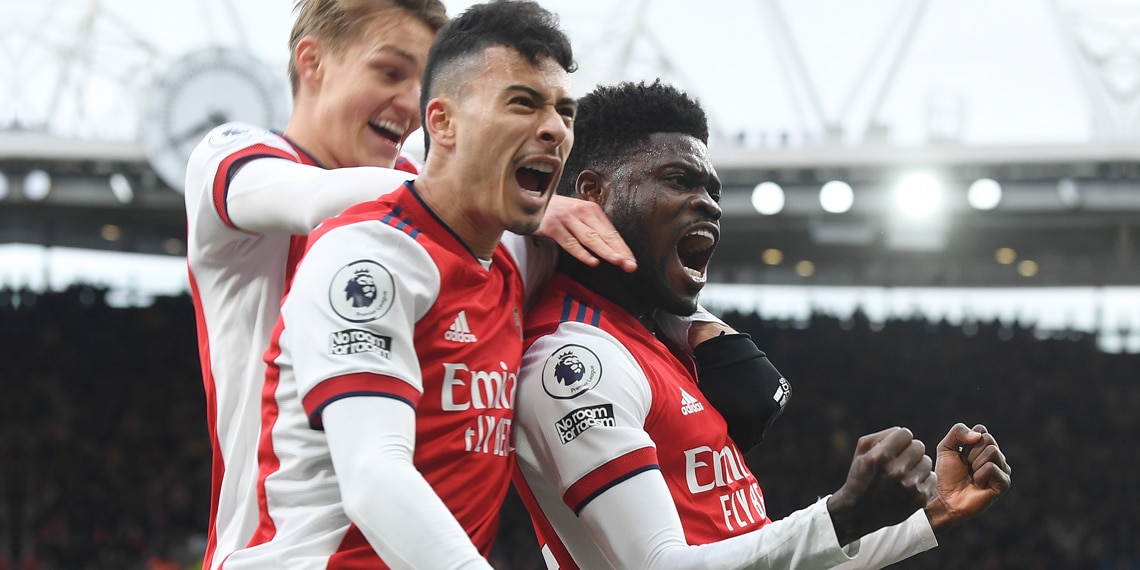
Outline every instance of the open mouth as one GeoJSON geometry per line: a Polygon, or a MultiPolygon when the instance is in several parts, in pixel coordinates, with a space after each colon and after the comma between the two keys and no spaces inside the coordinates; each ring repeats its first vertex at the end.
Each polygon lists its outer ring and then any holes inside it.
{"type": "Polygon", "coordinates": [[[406,133],[406,128],[391,121],[385,120],[378,120],[376,121],[369,121],[368,124],[372,131],[380,136],[389,140],[398,146],[402,141],[406,133]]]}
{"type": "Polygon", "coordinates": [[[554,166],[546,163],[532,163],[520,167],[516,171],[516,180],[520,187],[529,192],[542,196],[550,186],[553,180],[554,166]]]}
{"type": "Polygon", "coordinates": [[[682,237],[677,246],[678,255],[684,272],[697,283],[703,283],[707,280],[706,273],[707,267],[714,251],[717,241],[717,236],[710,229],[701,228],[692,231],[682,237]]]}

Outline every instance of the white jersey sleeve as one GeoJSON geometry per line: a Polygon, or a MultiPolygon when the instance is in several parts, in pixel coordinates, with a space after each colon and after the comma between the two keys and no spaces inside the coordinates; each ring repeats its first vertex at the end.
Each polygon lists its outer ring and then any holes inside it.
{"type": "Polygon", "coordinates": [[[596,327],[576,322],[563,322],[554,332],[535,341],[524,354],[516,413],[516,448],[521,460],[533,461],[539,471],[556,479],[555,484],[569,507],[574,510],[580,502],[570,490],[589,476],[594,479],[607,477],[607,469],[600,469],[635,451],[646,449],[655,450],[655,444],[643,428],[652,402],[652,393],[645,375],[633,356],[616,338],[596,327]],[[585,376],[595,375],[594,379],[578,383],[583,389],[571,394],[568,387],[552,379],[556,374],[545,374],[544,369],[571,358],[583,364],[585,376]],[[586,414],[598,410],[610,427],[605,430],[592,430],[573,420],[574,414],[586,414]],[[561,419],[570,418],[571,427],[563,426],[561,419]]]}
{"type": "Polygon", "coordinates": [[[843,570],[875,569],[884,567],[936,547],[938,543],[924,509],[920,509],[900,524],[878,530],[861,538],[857,557],[839,566],[843,570]]]}
{"type": "Polygon", "coordinates": [[[344,398],[331,403],[325,411],[324,422],[331,458],[337,474],[345,512],[389,567],[424,568],[484,569],[491,568],[443,502],[413,464],[415,441],[415,411],[401,402],[385,398],[344,398]]]}
{"type": "Polygon", "coordinates": [[[320,413],[324,406],[337,398],[354,395],[378,395],[402,399],[414,407],[422,391],[421,371],[413,339],[415,324],[429,309],[438,295],[441,275],[429,254],[407,234],[380,221],[366,221],[336,227],[317,238],[297,268],[293,286],[282,305],[281,355],[277,358],[282,368],[292,367],[298,393],[312,426],[320,426],[320,413]],[[378,377],[397,381],[379,382],[378,377]]]}
{"type": "Polygon", "coordinates": [[[583,509],[581,519],[613,568],[640,568],[660,570],[682,570],[707,568],[768,570],[781,569],[820,570],[839,567],[845,563],[856,563],[849,568],[864,568],[846,554],[859,547],[840,548],[826,505],[826,498],[752,532],[704,545],[687,545],[677,512],[671,507],[670,494],[659,472],[647,472],[638,475],[608,490],[583,509]]]}
{"type": "Polygon", "coordinates": [[[209,219],[228,229],[261,234],[280,233],[305,236],[322,221],[355,204],[374,199],[397,188],[415,175],[400,170],[372,167],[324,169],[303,156],[282,136],[262,128],[236,122],[222,125],[210,131],[194,150],[188,162],[186,185],[187,212],[192,218],[209,219]]]}
{"type": "Polygon", "coordinates": [[[280,159],[265,158],[249,161],[238,169],[230,181],[226,204],[230,218],[235,226],[243,230],[258,233],[280,232],[298,235],[308,234],[322,221],[339,213],[352,205],[371,200],[399,188],[405,181],[414,179],[415,175],[399,170],[375,167],[338,168],[330,170],[280,159]]]}

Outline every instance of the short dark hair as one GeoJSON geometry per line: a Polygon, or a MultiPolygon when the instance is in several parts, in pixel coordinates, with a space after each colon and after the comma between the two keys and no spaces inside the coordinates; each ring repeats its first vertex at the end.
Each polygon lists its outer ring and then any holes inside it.
{"type": "Polygon", "coordinates": [[[513,49],[537,66],[545,58],[554,59],[566,72],[573,72],[576,68],[569,39],[560,28],[558,17],[535,2],[527,0],[495,0],[472,6],[441,29],[430,50],[425,68],[420,103],[420,115],[426,115],[426,104],[442,90],[456,87],[442,78],[453,71],[457,65],[475,56],[480,56],[489,47],[500,46],[513,49]]]}
{"type": "Polygon", "coordinates": [[[640,150],[648,143],[650,135],[657,133],[680,133],[690,135],[707,144],[709,132],[707,116],[699,103],[675,87],[657,80],[651,84],[626,82],[611,86],[601,86],[578,100],[578,107],[574,122],[575,142],[566,163],[557,193],[567,196],[574,196],[577,177],[584,170],[609,170],[623,162],[629,153],[640,150]]]}

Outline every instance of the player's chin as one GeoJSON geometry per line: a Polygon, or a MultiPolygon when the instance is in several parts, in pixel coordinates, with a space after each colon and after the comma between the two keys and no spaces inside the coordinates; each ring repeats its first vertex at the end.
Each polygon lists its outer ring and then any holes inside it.
{"type": "Polygon", "coordinates": [[[536,216],[522,216],[516,217],[509,222],[506,228],[509,231],[516,234],[524,235],[533,233],[538,229],[543,215],[541,213],[536,216]]]}
{"type": "Polygon", "coordinates": [[[527,234],[532,233],[537,230],[545,213],[548,201],[526,200],[520,200],[506,225],[507,230],[517,234],[527,234]]]}

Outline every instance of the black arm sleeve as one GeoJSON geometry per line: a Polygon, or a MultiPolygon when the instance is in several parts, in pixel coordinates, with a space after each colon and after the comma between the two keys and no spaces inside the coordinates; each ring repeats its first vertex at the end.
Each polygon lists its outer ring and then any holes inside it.
{"type": "Polygon", "coordinates": [[[757,347],[748,334],[740,333],[715,337],[698,345],[694,350],[694,359],[698,368],[699,387],[706,398],[726,420],[730,437],[744,453],[762,442],[765,431],[782,411],[791,396],[790,385],[775,368],[763,352],[757,347]]]}

